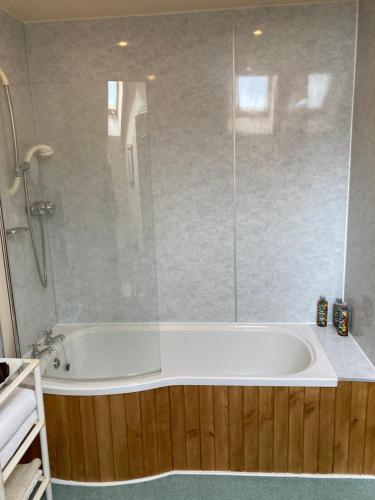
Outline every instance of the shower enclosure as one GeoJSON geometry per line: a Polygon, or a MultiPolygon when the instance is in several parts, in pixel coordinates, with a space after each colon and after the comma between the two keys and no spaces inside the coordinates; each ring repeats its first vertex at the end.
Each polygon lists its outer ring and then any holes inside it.
{"type": "Polygon", "coordinates": [[[17,129],[18,157],[22,158],[37,143],[49,144],[54,155],[45,159],[46,154],[28,155],[27,182],[14,196],[8,192],[15,175],[14,164],[21,171],[26,169],[14,155],[11,123],[5,92],[0,88],[0,160],[1,196],[7,233],[7,247],[21,352],[22,356],[48,351],[54,363],[48,377],[85,378],[78,368],[89,359],[97,364],[101,378],[127,377],[160,370],[160,358],[154,232],[146,83],[140,82],[109,81],[76,81],[72,83],[57,83],[9,86],[17,129]],[[85,343],[81,342],[68,359],[59,337],[55,342],[46,342],[63,328],[65,337],[75,330],[85,333],[85,343]],[[87,347],[100,346],[95,354],[87,347]],[[118,366],[113,371],[113,361],[116,357],[118,366]],[[147,360],[141,355],[147,351],[147,360]],[[142,329],[134,325],[145,324],[142,329]]]}

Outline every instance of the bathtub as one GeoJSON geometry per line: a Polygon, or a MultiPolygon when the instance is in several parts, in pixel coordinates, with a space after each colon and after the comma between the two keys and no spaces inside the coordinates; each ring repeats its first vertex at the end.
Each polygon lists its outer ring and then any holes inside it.
{"type": "MultiPolygon", "coordinates": [[[[364,391],[371,392],[367,386],[338,380],[316,335],[317,327],[309,325],[179,324],[143,325],[135,324],[104,324],[100,325],[57,325],[54,334],[63,333],[66,340],[51,355],[42,358],[44,397],[52,477],[67,482],[110,484],[117,481],[131,481],[178,471],[227,471],[256,473],[289,472],[321,473],[348,472],[347,464],[354,460],[357,448],[363,452],[364,433],[360,447],[348,446],[353,434],[346,431],[358,423],[351,413],[352,402],[362,401],[364,391]],[[337,452],[339,446],[354,456],[347,458],[337,452]]],[[[366,466],[357,473],[368,473],[372,466],[366,466]]],[[[369,409],[375,405],[375,390],[372,403],[369,398],[369,409]]],[[[357,418],[366,419],[365,413],[357,418]]]]}
{"type": "Polygon", "coordinates": [[[82,396],[129,393],[169,386],[183,385],[224,386],[274,386],[337,387],[337,377],[311,325],[185,324],[105,324],[101,325],[57,325],[53,334],[63,334],[65,338],[63,344],[56,347],[56,352],[42,356],[43,385],[45,393],[49,394],[82,396]]]}

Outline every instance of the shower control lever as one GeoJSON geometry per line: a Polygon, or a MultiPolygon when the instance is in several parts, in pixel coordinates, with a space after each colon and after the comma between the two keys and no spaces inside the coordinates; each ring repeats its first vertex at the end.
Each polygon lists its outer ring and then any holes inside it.
{"type": "Polygon", "coordinates": [[[7,235],[14,235],[27,232],[28,231],[28,227],[13,227],[7,229],[6,232],[7,235]]]}
{"type": "Polygon", "coordinates": [[[36,201],[29,206],[31,215],[38,216],[53,215],[56,211],[56,204],[50,201],[36,201]]]}

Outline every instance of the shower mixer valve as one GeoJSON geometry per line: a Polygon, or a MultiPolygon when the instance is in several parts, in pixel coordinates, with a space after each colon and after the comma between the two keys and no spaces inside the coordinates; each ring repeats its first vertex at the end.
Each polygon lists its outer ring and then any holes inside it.
{"type": "Polygon", "coordinates": [[[56,204],[50,201],[36,201],[30,205],[30,211],[31,215],[38,216],[52,215],[55,214],[56,210],[56,204]]]}

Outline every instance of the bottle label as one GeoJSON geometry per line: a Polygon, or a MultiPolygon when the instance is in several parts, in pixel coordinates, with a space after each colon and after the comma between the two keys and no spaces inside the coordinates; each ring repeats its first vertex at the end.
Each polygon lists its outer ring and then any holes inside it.
{"type": "Polygon", "coordinates": [[[337,331],[340,336],[348,336],[349,332],[349,311],[344,309],[345,310],[340,310],[340,314],[337,329],[337,331]]]}
{"type": "Polygon", "coordinates": [[[317,325],[321,327],[326,327],[328,323],[328,303],[325,301],[320,301],[318,302],[317,313],[317,325]]]}

